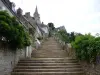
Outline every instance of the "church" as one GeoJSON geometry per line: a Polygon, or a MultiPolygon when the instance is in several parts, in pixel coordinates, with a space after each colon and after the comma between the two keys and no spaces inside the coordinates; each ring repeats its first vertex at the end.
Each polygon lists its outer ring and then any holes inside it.
{"type": "Polygon", "coordinates": [[[32,18],[30,15],[30,12],[25,13],[24,17],[34,26],[36,30],[35,34],[35,38],[39,38],[40,37],[44,38],[48,36],[49,32],[48,26],[46,25],[42,22],[41,23],[40,17],[40,13],[39,15],[37,7],[36,5],[35,11],[32,18]]]}

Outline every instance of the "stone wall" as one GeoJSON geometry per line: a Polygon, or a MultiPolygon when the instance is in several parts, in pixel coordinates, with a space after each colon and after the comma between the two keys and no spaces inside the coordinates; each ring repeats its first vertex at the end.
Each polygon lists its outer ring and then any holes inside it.
{"type": "Polygon", "coordinates": [[[11,75],[11,72],[17,63],[21,58],[25,58],[26,56],[26,49],[18,50],[13,50],[5,49],[7,50],[3,49],[0,49],[0,75],[11,75]]]}

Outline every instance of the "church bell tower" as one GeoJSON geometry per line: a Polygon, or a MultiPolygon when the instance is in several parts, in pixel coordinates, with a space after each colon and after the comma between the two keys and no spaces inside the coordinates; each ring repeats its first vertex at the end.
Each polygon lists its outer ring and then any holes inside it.
{"type": "Polygon", "coordinates": [[[40,18],[40,14],[38,12],[37,5],[34,13],[34,15],[35,21],[39,24],[41,24],[40,18]]]}

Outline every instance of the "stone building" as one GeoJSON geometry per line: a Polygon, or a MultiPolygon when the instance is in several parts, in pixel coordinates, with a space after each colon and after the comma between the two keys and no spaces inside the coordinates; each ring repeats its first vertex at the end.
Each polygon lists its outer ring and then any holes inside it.
{"type": "Polygon", "coordinates": [[[49,32],[48,30],[48,26],[43,23],[43,21],[41,24],[40,15],[38,12],[37,5],[34,13],[32,18],[30,15],[30,12],[25,13],[25,15],[24,15],[28,21],[32,24],[33,24],[33,25],[36,29],[35,34],[35,38],[42,37],[44,38],[48,36],[49,32]]]}
{"type": "Polygon", "coordinates": [[[61,26],[55,29],[59,31],[60,30],[65,30],[66,32],[65,26],[61,26]]]}

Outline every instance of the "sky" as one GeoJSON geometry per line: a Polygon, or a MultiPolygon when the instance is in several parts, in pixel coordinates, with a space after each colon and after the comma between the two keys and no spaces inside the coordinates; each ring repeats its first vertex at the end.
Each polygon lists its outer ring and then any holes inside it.
{"type": "Polygon", "coordinates": [[[35,10],[37,4],[39,15],[40,13],[40,17],[41,21],[45,23],[46,24],[48,24],[50,22],[54,23],[55,27],[58,27],[64,25],[68,33],[69,32],[73,32],[71,31],[77,32],[84,33],[82,34],[88,33],[92,33],[94,36],[96,33],[100,33],[100,0],[9,0],[15,3],[16,5],[16,9],[20,7],[23,9],[23,13],[28,12],[32,13],[31,14],[32,17],[35,10]]]}

